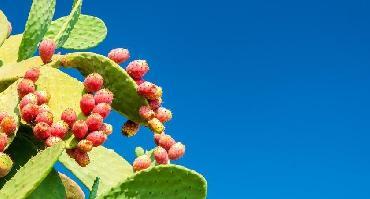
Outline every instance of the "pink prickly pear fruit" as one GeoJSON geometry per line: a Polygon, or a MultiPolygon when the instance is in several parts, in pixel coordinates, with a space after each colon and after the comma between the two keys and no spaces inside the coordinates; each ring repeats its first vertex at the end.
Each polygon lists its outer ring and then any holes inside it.
{"type": "Polygon", "coordinates": [[[117,49],[112,49],[108,54],[108,58],[112,60],[118,64],[122,63],[126,61],[130,58],[130,54],[128,50],[123,48],[115,48],[117,49]]]}
{"type": "Polygon", "coordinates": [[[180,158],[184,155],[185,151],[185,145],[184,145],[180,142],[178,142],[174,144],[168,151],[168,155],[171,160],[176,160],[180,158]]]}
{"type": "Polygon", "coordinates": [[[96,113],[100,115],[104,118],[105,118],[110,114],[111,110],[111,106],[109,104],[105,103],[100,103],[98,104],[93,108],[92,113],[96,113]]]}
{"type": "Polygon", "coordinates": [[[18,93],[20,97],[22,97],[30,93],[33,93],[35,90],[35,86],[33,81],[28,79],[22,79],[19,83],[17,89],[18,89],[18,93]]]}
{"type": "Polygon", "coordinates": [[[104,132],[107,136],[111,134],[113,131],[113,126],[111,124],[103,123],[102,127],[99,129],[100,131],[104,132]]]}
{"type": "Polygon", "coordinates": [[[96,113],[93,113],[87,117],[86,122],[86,123],[88,127],[89,131],[96,131],[100,129],[103,123],[103,117],[100,115],[96,113]]]}
{"type": "Polygon", "coordinates": [[[142,79],[136,79],[134,80],[137,86],[138,86],[146,81],[142,79]]]}
{"type": "Polygon", "coordinates": [[[94,96],[90,94],[87,94],[83,95],[80,101],[80,108],[81,110],[86,116],[89,115],[94,108],[95,107],[95,103],[94,96]]]}
{"type": "Polygon", "coordinates": [[[43,104],[47,104],[49,102],[50,98],[50,94],[46,91],[42,90],[43,91],[35,91],[34,93],[37,97],[37,104],[39,105],[43,104]]]}
{"type": "Polygon", "coordinates": [[[21,113],[22,119],[28,123],[32,123],[36,118],[39,112],[39,106],[35,104],[27,104],[21,109],[21,113]]]}
{"type": "Polygon", "coordinates": [[[52,125],[53,123],[53,114],[50,112],[42,112],[38,114],[35,120],[36,123],[44,122],[48,124],[48,125],[52,125]]]}
{"type": "Polygon", "coordinates": [[[146,82],[139,84],[137,90],[138,94],[150,100],[153,100],[161,97],[162,95],[162,88],[157,86],[154,84],[146,81],[146,82]]]}
{"type": "Polygon", "coordinates": [[[91,141],[94,147],[95,147],[99,146],[105,142],[107,138],[106,134],[105,134],[101,131],[94,131],[90,133],[89,133],[86,138],[86,140],[87,140],[91,141]]]}
{"type": "Polygon", "coordinates": [[[28,79],[34,82],[36,82],[38,80],[40,73],[40,69],[36,67],[34,67],[26,71],[25,76],[24,74],[24,78],[28,79]]]}
{"type": "Polygon", "coordinates": [[[162,134],[154,134],[154,141],[157,146],[159,145],[159,141],[162,136],[166,134],[164,133],[160,133],[162,134]]]}
{"type": "Polygon", "coordinates": [[[84,83],[85,89],[89,92],[93,93],[101,89],[103,85],[104,81],[102,76],[100,74],[96,73],[91,73],[93,74],[90,74],[85,78],[84,83]]]}
{"type": "Polygon", "coordinates": [[[5,177],[11,170],[13,165],[13,161],[11,160],[10,156],[6,154],[1,152],[0,155],[0,177],[5,177]]]}
{"type": "Polygon", "coordinates": [[[52,57],[53,56],[55,52],[56,46],[55,42],[51,39],[44,39],[39,45],[39,50],[40,58],[42,59],[43,63],[47,63],[51,61],[52,57]]]}
{"type": "Polygon", "coordinates": [[[144,60],[135,60],[131,62],[130,62],[128,66],[126,68],[126,72],[134,79],[142,79],[147,72],[149,71],[149,67],[146,61],[144,60]]]}
{"type": "Polygon", "coordinates": [[[143,155],[138,157],[134,160],[133,164],[133,168],[135,172],[143,170],[149,168],[151,164],[151,160],[149,156],[145,154],[143,155]]]}
{"type": "Polygon", "coordinates": [[[51,111],[50,107],[46,104],[41,104],[39,107],[39,112],[51,112],[51,111]]]}
{"type": "Polygon", "coordinates": [[[85,167],[90,163],[90,159],[87,153],[78,149],[75,149],[73,152],[73,156],[75,160],[81,167],[85,167]]]}
{"type": "Polygon", "coordinates": [[[78,149],[84,152],[90,152],[92,150],[93,146],[93,142],[89,140],[85,139],[81,140],[80,140],[77,145],[77,149],[78,149]]]}
{"type": "Polygon", "coordinates": [[[139,111],[139,115],[144,119],[148,121],[149,120],[153,118],[155,114],[155,113],[151,108],[150,106],[144,106],[140,107],[139,111]]]}
{"type": "Polygon", "coordinates": [[[148,100],[149,102],[149,106],[153,109],[151,110],[156,110],[160,107],[161,107],[162,102],[162,98],[158,98],[153,100],[148,100]]]}
{"type": "Polygon", "coordinates": [[[102,89],[98,91],[97,91],[94,96],[95,102],[96,104],[103,103],[112,104],[112,103],[114,96],[112,92],[110,90],[106,89],[102,89]]]}
{"type": "Polygon", "coordinates": [[[168,151],[176,142],[170,135],[162,135],[160,138],[158,143],[159,145],[160,146],[168,151]]]}
{"type": "Polygon", "coordinates": [[[38,99],[37,101],[37,96],[35,94],[31,93],[30,93],[26,95],[21,99],[21,100],[19,104],[20,109],[22,109],[25,105],[30,104],[36,104],[37,106],[38,99]]]}
{"type": "Polygon", "coordinates": [[[165,128],[162,122],[161,122],[156,118],[154,118],[150,120],[149,119],[148,124],[149,128],[155,133],[159,134],[163,132],[165,129],[165,128]]]}
{"type": "Polygon", "coordinates": [[[155,159],[158,164],[167,164],[169,159],[168,156],[167,151],[163,148],[159,146],[159,147],[156,148],[153,153],[155,159]]]}
{"type": "Polygon", "coordinates": [[[67,123],[70,128],[72,127],[73,123],[77,120],[77,116],[75,111],[71,108],[68,108],[66,109],[62,112],[61,119],[62,120],[67,123]]]}
{"type": "Polygon", "coordinates": [[[62,141],[64,141],[59,137],[55,136],[51,136],[47,138],[45,142],[45,145],[48,147],[50,147],[62,141]]]}
{"type": "Polygon", "coordinates": [[[4,111],[0,111],[0,124],[3,119],[4,118],[9,115],[8,113],[4,111]]]}
{"type": "Polygon", "coordinates": [[[12,135],[15,131],[17,128],[17,123],[14,118],[15,117],[9,116],[7,116],[3,118],[0,124],[0,128],[2,132],[8,135],[12,135]]]}
{"type": "Polygon", "coordinates": [[[169,110],[165,108],[161,107],[157,109],[156,112],[155,116],[158,120],[162,122],[162,123],[167,122],[172,119],[172,112],[169,110]]]}
{"type": "Polygon", "coordinates": [[[8,142],[8,136],[4,133],[0,133],[0,152],[3,152],[4,151],[6,146],[7,146],[8,142]]]}
{"type": "Polygon", "coordinates": [[[73,125],[71,129],[74,135],[77,139],[81,139],[85,138],[86,134],[87,136],[88,130],[88,126],[85,121],[81,120],[76,121],[73,125]]]}
{"type": "Polygon", "coordinates": [[[51,136],[56,137],[58,137],[62,139],[66,136],[68,129],[69,129],[68,124],[61,120],[61,121],[56,122],[51,125],[49,130],[51,135],[51,136]]]}
{"type": "Polygon", "coordinates": [[[138,132],[140,125],[130,120],[127,120],[122,127],[121,132],[122,130],[122,134],[128,137],[132,137],[132,136],[136,135],[137,131],[138,132]]]}
{"type": "Polygon", "coordinates": [[[33,128],[33,133],[35,137],[39,140],[46,140],[49,136],[50,138],[50,130],[49,132],[50,127],[47,123],[41,122],[39,123],[37,123],[33,128]]]}

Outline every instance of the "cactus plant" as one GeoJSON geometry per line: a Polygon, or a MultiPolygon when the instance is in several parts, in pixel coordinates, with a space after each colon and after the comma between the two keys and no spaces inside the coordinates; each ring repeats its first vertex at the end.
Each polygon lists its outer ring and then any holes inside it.
{"type": "Polygon", "coordinates": [[[162,88],[142,78],[149,70],[149,64],[143,60],[135,60],[125,69],[119,65],[131,56],[127,49],[120,48],[108,57],[90,52],[77,52],[65,54],[54,54],[55,48],[80,50],[95,47],[104,40],[107,34],[107,28],[102,20],[97,17],[81,14],[82,0],[74,0],[70,15],[53,20],[57,0],[33,0],[28,19],[23,33],[16,35],[10,35],[11,29],[10,23],[4,13],[0,9],[0,135],[1,139],[0,156],[0,170],[3,177],[0,178],[0,198],[62,198],[75,199],[86,198],[80,186],[69,177],[53,168],[56,162],[60,162],[91,191],[89,198],[192,198],[196,199],[207,198],[207,183],[202,175],[185,167],[170,163],[170,161],[180,158],[185,152],[185,146],[170,136],[164,133],[165,125],[173,116],[168,109],[161,107],[162,97],[162,88]],[[112,132],[112,125],[103,123],[111,108],[126,117],[127,121],[122,129],[122,134],[128,137],[134,136],[141,126],[150,128],[155,134],[147,136],[152,139],[158,147],[147,151],[140,147],[135,150],[137,157],[134,166],[112,150],[102,146],[112,132]],[[73,67],[80,71],[82,75],[89,78],[84,83],[62,71],[62,67],[66,68],[73,67]],[[38,46],[40,56],[35,56],[38,46]],[[145,164],[139,162],[145,157],[145,164]],[[51,53],[52,57],[44,58],[51,53]]]}

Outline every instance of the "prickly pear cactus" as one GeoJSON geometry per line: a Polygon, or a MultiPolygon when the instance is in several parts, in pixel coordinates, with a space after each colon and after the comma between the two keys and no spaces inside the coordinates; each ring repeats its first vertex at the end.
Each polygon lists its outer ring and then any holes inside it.
{"type": "Polygon", "coordinates": [[[107,28],[101,19],[81,13],[83,0],[74,0],[69,15],[53,20],[57,0],[33,0],[24,32],[15,35],[11,35],[12,27],[4,12],[0,10],[0,198],[47,198],[59,199],[106,198],[116,198],[201,199],[207,196],[207,183],[204,177],[195,171],[172,163],[184,156],[186,149],[184,144],[165,132],[166,123],[172,119],[172,111],[162,106],[162,87],[143,79],[149,69],[149,63],[144,60],[131,60],[130,52],[123,48],[112,49],[106,56],[90,52],[80,52],[64,54],[54,54],[58,48],[81,50],[96,46],[104,40],[107,34],[107,28]],[[138,146],[135,151],[136,159],[130,163],[111,149],[107,149],[103,145],[115,129],[128,139],[137,134],[140,128],[148,128],[154,133],[148,136],[156,146],[148,151],[138,146]],[[113,109],[126,117],[127,121],[120,128],[104,122],[113,109]],[[57,161],[61,163],[76,177],[83,183],[80,185],[64,174],[57,171],[54,166],[57,161]],[[60,68],[76,68],[86,78],[82,82],[60,70],[60,68]],[[91,193],[83,193],[80,186],[85,186],[91,193]],[[126,67],[121,65],[127,61],[126,67]]]}

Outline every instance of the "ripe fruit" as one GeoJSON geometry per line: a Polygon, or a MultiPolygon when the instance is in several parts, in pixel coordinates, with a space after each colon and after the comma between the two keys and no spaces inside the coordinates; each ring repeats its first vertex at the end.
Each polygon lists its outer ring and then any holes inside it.
{"type": "Polygon", "coordinates": [[[17,89],[18,89],[18,93],[20,97],[22,97],[28,94],[29,93],[33,93],[35,90],[35,86],[33,81],[28,79],[22,79],[19,83],[17,89]]]}
{"type": "Polygon", "coordinates": [[[113,94],[110,90],[106,89],[102,89],[98,91],[97,91],[94,96],[95,102],[97,104],[102,103],[106,103],[111,104],[113,100],[113,94]]]}
{"type": "Polygon", "coordinates": [[[52,125],[53,121],[53,114],[50,112],[42,112],[38,114],[35,120],[36,123],[44,122],[48,124],[48,125],[52,125]]]}
{"type": "Polygon", "coordinates": [[[158,164],[167,164],[168,162],[168,156],[167,151],[163,148],[159,146],[159,147],[156,148],[153,153],[155,159],[158,164]]]}
{"type": "Polygon", "coordinates": [[[141,95],[146,98],[152,100],[159,98],[162,96],[162,89],[154,84],[146,81],[146,82],[139,84],[137,90],[138,94],[141,95]]]}
{"type": "Polygon", "coordinates": [[[153,100],[148,100],[149,102],[149,106],[153,109],[151,110],[155,110],[157,109],[161,106],[162,102],[162,98],[158,98],[153,100]]]}
{"type": "Polygon", "coordinates": [[[154,141],[157,146],[159,145],[159,141],[162,136],[166,134],[162,133],[160,134],[154,134],[154,141]]]}
{"type": "Polygon", "coordinates": [[[100,115],[96,113],[93,113],[87,117],[86,122],[86,123],[88,127],[89,131],[96,131],[100,129],[103,123],[103,117],[100,115]]]}
{"type": "Polygon", "coordinates": [[[45,142],[45,145],[48,147],[50,147],[62,141],[63,141],[60,137],[52,136],[51,136],[47,138],[45,142]]]}
{"type": "Polygon", "coordinates": [[[43,104],[48,103],[50,99],[50,95],[49,94],[47,91],[43,91],[43,90],[41,91],[35,91],[34,93],[37,97],[37,104],[39,105],[43,104]]]}
{"type": "Polygon", "coordinates": [[[93,74],[90,74],[85,78],[84,83],[85,89],[89,92],[95,92],[101,89],[104,83],[103,78],[100,74],[96,73],[91,73],[93,74]]]}
{"type": "Polygon", "coordinates": [[[109,104],[105,103],[100,103],[98,104],[93,108],[92,113],[96,113],[100,115],[104,118],[105,118],[109,115],[111,110],[111,106],[109,104]]]}
{"type": "Polygon", "coordinates": [[[143,106],[142,107],[141,106],[139,110],[139,114],[143,119],[147,120],[150,120],[155,114],[155,113],[151,108],[150,106],[143,106]]]}
{"type": "Polygon", "coordinates": [[[87,140],[91,141],[94,147],[100,146],[102,144],[106,141],[107,137],[102,131],[94,131],[90,133],[89,133],[86,138],[86,140],[87,140]]]}
{"type": "Polygon", "coordinates": [[[49,129],[50,127],[47,123],[41,122],[39,123],[37,123],[33,128],[33,133],[36,138],[40,140],[44,140],[48,138],[49,136],[50,138],[50,133],[49,129]]]}
{"type": "Polygon", "coordinates": [[[141,79],[136,79],[138,80],[134,80],[137,85],[139,85],[145,82],[145,80],[141,79]]]}
{"type": "Polygon", "coordinates": [[[148,124],[149,128],[155,133],[159,133],[158,134],[162,133],[165,129],[164,125],[156,118],[154,118],[150,120],[149,119],[148,124]]]}
{"type": "Polygon", "coordinates": [[[99,130],[106,134],[106,135],[110,135],[113,131],[113,128],[111,124],[103,123],[103,124],[99,130]]]}
{"type": "Polygon", "coordinates": [[[6,154],[1,152],[0,155],[0,177],[3,177],[7,175],[10,171],[13,165],[13,161],[11,160],[10,156],[9,156],[6,154]]]}
{"type": "Polygon", "coordinates": [[[14,118],[15,117],[9,116],[5,116],[7,117],[4,117],[0,124],[0,128],[2,132],[8,135],[10,135],[14,133],[17,128],[17,123],[14,118]]]}
{"type": "Polygon", "coordinates": [[[146,61],[144,60],[135,60],[131,62],[130,62],[128,66],[126,68],[126,72],[134,79],[142,79],[147,72],[149,71],[149,67],[146,61]]]}
{"type": "Polygon", "coordinates": [[[127,120],[122,127],[121,132],[122,130],[122,134],[128,137],[134,136],[138,132],[140,125],[130,120],[127,120]]]}
{"type": "Polygon", "coordinates": [[[32,68],[27,71],[26,72],[24,78],[31,80],[34,82],[36,82],[38,80],[40,73],[40,69],[36,67],[34,67],[32,68]]]}
{"type": "Polygon", "coordinates": [[[21,109],[26,105],[31,103],[32,104],[37,104],[38,100],[37,101],[37,96],[35,94],[31,93],[30,93],[26,95],[21,99],[21,100],[19,104],[20,109],[21,109]]]}
{"type": "Polygon", "coordinates": [[[6,146],[7,146],[8,140],[8,136],[4,133],[0,133],[0,152],[3,152],[4,151],[6,146]]]}
{"type": "Polygon", "coordinates": [[[51,125],[49,130],[51,135],[51,136],[58,137],[63,139],[66,135],[69,127],[68,128],[68,124],[67,124],[63,121],[59,121],[55,123],[54,123],[51,125]]]}
{"type": "Polygon", "coordinates": [[[89,157],[87,153],[78,149],[74,149],[73,152],[73,156],[76,162],[82,167],[83,167],[87,166],[90,162],[90,161],[89,157]]]}
{"type": "Polygon", "coordinates": [[[30,123],[34,121],[37,116],[39,112],[39,108],[38,105],[32,104],[28,104],[26,105],[21,109],[21,113],[22,119],[28,123],[30,123]]]}
{"type": "Polygon", "coordinates": [[[172,160],[176,160],[180,158],[184,155],[185,151],[185,145],[184,145],[180,142],[178,142],[175,144],[169,149],[168,154],[169,158],[172,160]]]}
{"type": "Polygon", "coordinates": [[[4,117],[8,116],[8,113],[4,111],[1,111],[0,114],[0,124],[1,122],[2,121],[4,117]]]}
{"type": "Polygon", "coordinates": [[[40,58],[42,59],[43,63],[47,63],[51,61],[52,57],[53,56],[55,52],[56,46],[55,42],[51,39],[44,39],[39,45],[39,50],[40,58]]]}
{"type": "Polygon", "coordinates": [[[94,96],[90,94],[86,94],[84,95],[83,95],[80,101],[80,108],[81,110],[86,116],[90,114],[90,112],[94,109],[95,105],[95,103],[94,96]]]}
{"type": "Polygon", "coordinates": [[[83,139],[86,135],[88,132],[88,126],[85,121],[81,120],[76,121],[73,125],[71,130],[77,139],[83,139]]]}
{"type": "Polygon", "coordinates": [[[112,49],[108,54],[108,58],[112,60],[118,64],[119,64],[126,61],[130,58],[130,54],[128,50],[127,49],[119,48],[115,48],[117,49],[112,49]]]}
{"type": "Polygon", "coordinates": [[[172,112],[169,110],[165,108],[161,107],[157,109],[156,112],[155,117],[160,121],[163,123],[168,121],[172,119],[172,112]]]}
{"type": "Polygon", "coordinates": [[[62,112],[61,119],[62,120],[68,124],[70,128],[72,127],[73,123],[77,120],[77,116],[75,111],[71,108],[68,108],[62,112]]]}
{"type": "Polygon", "coordinates": [[[168,150],[177,142],[169,135],[162,135],[160,138],[158,143],[159,145],[160,146],[166,150],[168,150]]]}
{"type": "Polygon", "coordinates": [[[143,155],[138,157],[134,160],[133,164],[133,168],[135,172],[149,168],[151,164],[151,160],[149,156],[147,155],[143,155]]]}
{"type": "Polygon", "coordinates": [[[80,140],[77,145],[77,148],[82,151],[87,152],[91,151],[93,147],[93,145],[92,141],[84,139],[82,140],[80,140]]]}
{"type": "Polygon", "coordinates": [[[41,104],[39,107],[39,112],[50,112],[51,111],[50,107],[46,104],[41,104]]]}

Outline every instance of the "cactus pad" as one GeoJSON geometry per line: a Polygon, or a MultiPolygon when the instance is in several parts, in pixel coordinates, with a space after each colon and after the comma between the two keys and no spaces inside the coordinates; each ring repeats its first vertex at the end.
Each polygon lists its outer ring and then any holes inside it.
{"type": "MultiPolygon", "coordinates": [[[[104,40],[107,34],[107,29],[103,21],[97,17],[86,15],[81,14],[79,17],[77,22],[74,26],[69,35],[67,40],[65,42],[62,47],[66,49],[72,49],[79,50],[91,48],[96,46],[104,40]]],[[[68,19],[68,17],[62,17],[52,22],[46,35],[46,37],[50,38],[54,38],[58,33],[58,32],[62,27],[68,19]]]]}
{"type": "Polygon", "coordinates": [[[7,37],[8,35],[8,23],[9,23],[6,16],[4,14],[0,9],[0,46],[1,46],[7,37]]]}
{"type": "Polygon", "coordinates": [[[3,62],[3,65],[5,65],[16,62],[18,58],[18,51],[22,38],[22,34],[17,34],[19,35],[13,35],[6,39],[2,46],[0,48],[0,58],[3,62]]]}
{"type": "Polygon", "coordinates": [[[59,176],[65,188],[66,195],[65,199],[85,199],[85,197],[84,193],[77,183],[71,179],[67,176],[61,173],[59,173],[59,176]]]}
{"type": "Polygon", "coordinates": [[[109,198],[116,199],[114,198],[129,199],[144,199],[142,198],[161,199],[167,198],[176,199],[201,199],[206,198],[207,190],[207,184],[204,177],[194,171],[181,166],[173,165],[163,165],[159,166],[156,166],[138,173],[124,181],[121,185],[112,189],[104,195],[99,198],[109,198]]]}
{"type": "Polygon", "coordinates": [[[44,36],[51,22],[55,9],[56,0],[33,0],[32,6],[29,15],[28,19],[25,26],[25,29],[18,53],[18,62],[26,59],[32,57],[37,48],[38,44],[44,36]]]}
{"type": "Polygon", "coordinates": [[[53,169],[48,175],[42,182],[38,188],[34,191],[33,191],[31,195],[26,198],[29,199],[35,199],[46,198],[61,199],[65,199],[66,197],[66,192],[63,184],[59,176],[57,171],[53,169]]]}
{"type": "Polygon", "coordinates": [[[91,189],[91,191],[89,197],[89,199],[95,199],[97,198],[97,194],[99,187],[100,178],[98,177],[97,176],[91,189]]]}
{"type": "Polygon", "coordinates": [[[66,167],[68,169],[84,183],[87,187],[92,188],[93,184],[96,177],[99,176],[100,180],[98,195],[107,191],[112,187],[116,186],[125,179],[133,174],[132,168],[130,164],[119,155],[112,150],[101,146],[96,148],[95,148],[89,153],[90,159],[90,164],[85,167],[86,168],[82,168],[64,152],[60,158],[60,162],[64,164],[66,167]]]}

